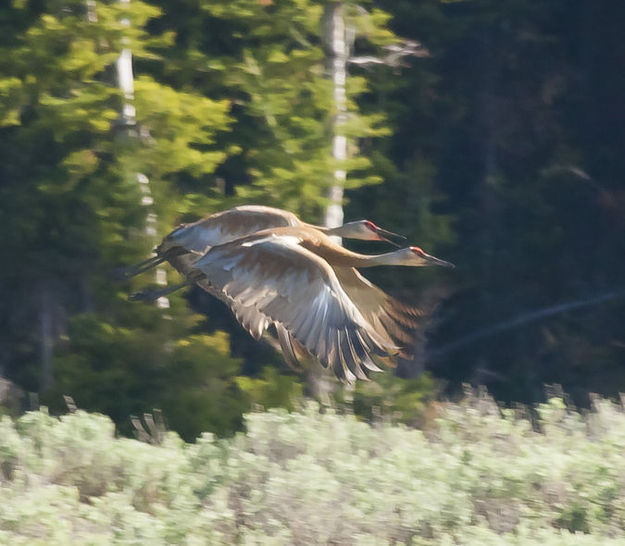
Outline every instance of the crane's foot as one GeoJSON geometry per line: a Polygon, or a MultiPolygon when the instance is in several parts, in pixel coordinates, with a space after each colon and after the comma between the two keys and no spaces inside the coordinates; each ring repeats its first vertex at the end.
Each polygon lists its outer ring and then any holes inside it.
{"type": "Polygon", "coordinates": [[[141,273],[143,271],[133,266],[128,266],[126,267],[120,267],[112,269],[109,272],[110,278],[115,281],[122,281],[128,279],[137,274],[141,273]]]}
{"type": "Polygon", "coordinates": [[[145,290],[147,291],[137,292],[133,293],[128,296],[128,301],[155,301],[163,295],[164,290],[145,290]]]}
{"type": "Polygon", "coordinates": [[[170,286],[159,290],[148,290],[134,293],[129,296],[129,301],[155,301],[159,298],[167,295],[193,284],[190,280],[186,280],[179,284],[170,286]]]}

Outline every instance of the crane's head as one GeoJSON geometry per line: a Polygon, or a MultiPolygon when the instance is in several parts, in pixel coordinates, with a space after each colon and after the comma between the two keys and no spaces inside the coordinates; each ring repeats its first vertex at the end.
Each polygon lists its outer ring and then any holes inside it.
{"type": "Polygon", "coordinates": [[[440,259],[426,253],[419,247],[412,246],[397,252],[403,254],[404,261],[404,265],[417,266],[430,266],[435,265],[449,268],[453,268],[456,266],[450,262],[440,259]]]}
{"type": "Polygon", "coordinates": [[[365,240],[384,241],[398,247],[399,245],[387,237],[396,237],[405,240],[404,236],[388,231],[380,227],[368,220],[361,220],[346,223],[339,227],[332,230],[332,234],[346,238],[365,240]]]}

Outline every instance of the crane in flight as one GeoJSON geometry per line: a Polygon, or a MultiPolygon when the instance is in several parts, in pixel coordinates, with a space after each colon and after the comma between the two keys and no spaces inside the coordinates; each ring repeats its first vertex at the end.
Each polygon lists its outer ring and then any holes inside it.
{"type": "MultiPolygon", "coordinates": [[[[160,245],[155,249],[156,255],[144,261],[121,270],[121,276],[130,277],[144,272],[165,261],[169,261],[174,268],[185,277],[191,272],[194,262],[213,246],[223,244],[257,232],[264,229],[280,227],[306,227],[329,235],[362,240],[385,241],[396,246],[400,246],[387,237],[406,238],[400,235],[381,228],[369,220],[354,221],[335,228],[330,228],[308,224],[302,221],[292,212],[267,206],[245,205],[219,212],[206,217],[193,223],[180,225],[164,238],[160,245]]],[[[265,338],[274,348],[282,353],[286,362],[295,369],[299,361],[310,354],[279,322],[273,322],[266,316],[254,309],[229,300],[203,277],[196,282],[202,289],[224,302],[229,306],[241,324],[257,339],[261,337],[269,325],[273,323],[278,339],[278,346],[273,338],[265,338]]],[[[159,290],[146,291],[130,295],[130,300],[153,300],[172,292],[181,287],[179,285],[159,290]]]]}
{"type": "Polygon", "coordinates": [[[213,214],[193,223],[180,225],[163,239],[162,243],[155,249],[156,255],[133,266],[125,268],[121,271],[122,276],[129,277],[139,274],[165,261],[169,261],[184,276],[192,262],[213,246],[226,243],[257,232],[264,229],[279,227],[304,227],[313,228],[328,235],[361,240],[385,241],[397,246],[399,246],[387,237],[406,238],[398,234],[382,229],[369,220],[352,221],[335,228],[330,228],[308,224],[302,221],[292,212],[272,207],[253,205],[244,205],[213,214]]]}
{"type": "Polygon", "coordinates": [[[419,311],[397,301],[364,278],[356,268],[386,265],[419,267],[433,265],[453,267],[451,263],[427,254],[417,246],[377,255],[364,255],[347,250],[333,241],[327,234],[306,225],[269,228],[223,244],[213,246],[191,265],[185,282],[169,289],[171,291],[190,284],[199,283],[228,304],[243,327],[258,339],[270,324],[276,324],[286,335],[286,341],[280,340],[284,351],[296,360],[302,349],[314,356],[326,367],[331,367],[340,379],[351,382],[358,378],[366,380],[368,371],[380,371],[370,355],[389,356],[396,355],[411,343],[410,329],[415,329],[419,311]]]}

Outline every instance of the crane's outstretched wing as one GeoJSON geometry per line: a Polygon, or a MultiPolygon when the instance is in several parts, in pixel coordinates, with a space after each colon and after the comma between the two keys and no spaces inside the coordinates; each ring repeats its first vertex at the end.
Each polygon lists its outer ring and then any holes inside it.
{"type": "Polygon", "coordinates": [[[399,349],[390,343],[386,336],[377,333],[343,289],[333,269],[322,258],[299,246],[299,239],[294,236],[277,236],[269,235],[249,238],[213,247],[192,266],[205,274],[209,283],[231,301],[234,310],[237,306],[252,307],[283,327],[325,366],[331,366],[338,377],[348,381],[368,377],[363,369],[377,369],[368,354],[390,355],[399,349]]]}
{"type": "Polygon", "coordinates": [[[193,223],[181,225],[166,236],[156,252],[160,254],[172,248],[182,248],[187,251],[193,251],[203,253],[213,246],[226,243],[257,232],[261,230],[276,227],[296,226],[301,223],[295,214],[284,210],[261,206],[250,205],[237,207],[216,213],[193,223]]]}
{"type": "Polygon", "coordinates": [[[378,333],[387,335],[390,341],[408,349],[415,343],[412,333],[419,325],[419,319],[424,315],[419,309],[403,304],[387,294],[359,273],[355,268],[343,267],[333,267],[337,277],[343,288],[351,300],[358,308],[364,317],[378,333]]]}

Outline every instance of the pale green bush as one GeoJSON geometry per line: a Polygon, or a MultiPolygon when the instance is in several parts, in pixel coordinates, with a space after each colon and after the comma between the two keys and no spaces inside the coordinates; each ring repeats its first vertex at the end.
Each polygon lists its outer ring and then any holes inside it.
{"type": "Polygon", "coordinates": [[[565,545],[625,544],[625,413],[610,401],[596,400],[594,410],[585,415],[568,409],[558,398],[538,407],[532,421],[522,410],[502,410],[487,397],[470,397],[460,404],[440,404],[435,424],[425,432],[389,424],[370,425],[332,412],[320,414],[316,405],[291,414],[281,410],[247,415],[246,432],[224,441],[206,433],[193,444],[186,444],[170,432],[158,446],[115,436],[114,426],[107,417],[79,412],[56,419],[44,411],[28,413],[15,423],[6,417],[0,422],[0,542],[4,544],[335,544],[381,545],[386,544],[565,545]]]}

